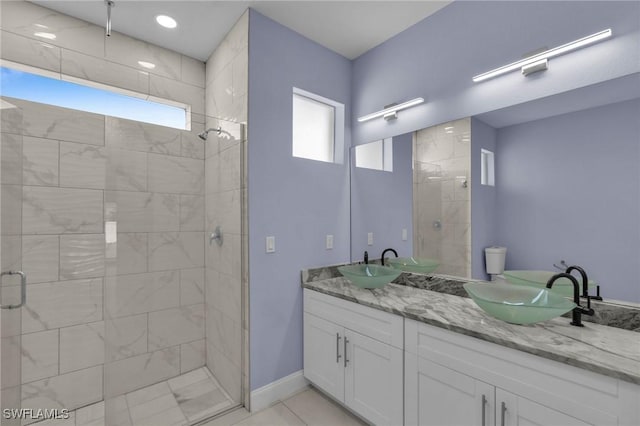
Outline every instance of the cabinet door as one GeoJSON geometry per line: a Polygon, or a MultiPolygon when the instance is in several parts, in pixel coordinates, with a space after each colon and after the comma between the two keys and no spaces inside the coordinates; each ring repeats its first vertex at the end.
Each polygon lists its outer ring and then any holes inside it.
{"type": "Polygon", "coordinates": [[[535,425],[548,426],[579,426],[594,425],[598,423],[588,423],[578,419],[509,392],[496,387],[496,426],[531,426],[535,425]]]}
{"type": "Polygon", "coordinates": [[[304,376],[314,384],[341,402],[344,400],[344,373],[343,350],[344,329],[340,326],[307,313],[304,313],[304,376]]]}
{"type": "Polygon", "coordinates": [[[494,426],[494,404],[495,388],[491,385],[414,355],[407,352],[407,362],[405,366],[405,380],[407,385],[405,393],[405,400],[407,425],[460,426],[494,426]]]}
{"type": "Polygon", "coordinates": [[[345,404],[373,424],[393,426],[403,424],[403,351],[399,349],[347,329],[345,333],[346,343],[346,350],[344,355],[346,360],[345,381],[345,404]]]}

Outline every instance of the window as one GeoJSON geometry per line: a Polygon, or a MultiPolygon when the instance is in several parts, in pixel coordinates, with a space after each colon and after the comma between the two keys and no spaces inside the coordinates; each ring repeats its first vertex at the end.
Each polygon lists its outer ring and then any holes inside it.
{"type": "Polygon", "coordinates": [[[393,142],[391,137],[386,139],[355,146],[355,163],[356,167],[393,172],[393,142]]]}
{"type": "Polygon", "coordinates": [[[167,100],[165,103],[146,100],[149,96],[115,88],[111,91],[90,86],[107,87],[101,84],[86,81],[87,85],[74,83],[60,79],[43,76],[5,67],[0,67],[0,95],[41,103],[106,115],[182,129],[188,129],[189,120],[187,120],[188,106],[167,100]],[[123,95],[124,92],[132,94],[136,96],[123,95]]]}
{"type": "Polygon", "coordinates": [[[492,151],[481,149],[481,185],[495,186],[494,158],[494,154],[492,151]]]}
{"type": "Polygon", "coordinates": [[[292,156],[300,158],[304,158],[318,161],[339,163],[343,163],[344,131],[344,105],[315,94],[294,88],[293,93],[292,128],[292,156]]]}

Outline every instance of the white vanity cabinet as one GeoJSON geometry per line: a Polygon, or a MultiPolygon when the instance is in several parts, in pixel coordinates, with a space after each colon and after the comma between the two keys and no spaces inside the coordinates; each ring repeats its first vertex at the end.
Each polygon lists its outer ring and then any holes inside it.
{"type": "Polygon", "coordinates": [[[315,385],[373,424],[384,425],[403,425],[403,318],[399,316],[346,301],[314,291],[304,289],[304,376],[315,385]]]}
{"type": "Polygon", "coordinates": [[[636,385],[553,361],[411,320],[405,319],[405,425],[481,425],[488,426],[559,425],[638,425],[638,406],[640,394],[636,385]]]}

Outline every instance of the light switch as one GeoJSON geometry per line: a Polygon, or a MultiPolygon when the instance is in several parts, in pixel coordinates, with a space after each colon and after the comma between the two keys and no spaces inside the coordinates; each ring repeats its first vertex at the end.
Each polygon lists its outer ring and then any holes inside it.
{"type": "Polygon", "coordinates": [[[266,239],[266,253],[271,253],[275,252],[275,237],[273,236],[267,236],[266,239]]]}
{"type": "Polygon", "coordinates": [[[369,232],[368,234],[367,241],[368,246],[372,246],[373,244],[373,232],[369,232]]]}
{"type": "Polygon", "coordinates": [[[328,234],[327,236],[326,234],[326,249],[328,250],[333,249],[333,244],[334,240],[333,235],[328,234]]]}
{"type": "Polygon", "coordinates": [[[402,231],[402,239],[403,241],[407,241],[408,237],[407,229],[405,228],[403,228],[402,231]]]}

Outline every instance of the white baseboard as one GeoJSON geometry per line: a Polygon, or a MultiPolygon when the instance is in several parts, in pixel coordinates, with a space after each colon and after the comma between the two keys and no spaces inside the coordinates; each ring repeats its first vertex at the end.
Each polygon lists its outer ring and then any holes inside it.
{"type": "Polygon", "coordinates": [[[309,381],[303,376],[303,369],[289,375],[255,390],[251,392],[250,399],[250,406],[251,412],[256,412],[265,408],[276,402],[280,401],[297,392],[303,389],[309,385],[309,381]]]}

